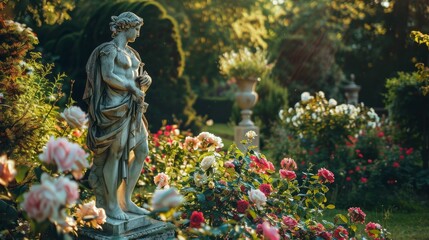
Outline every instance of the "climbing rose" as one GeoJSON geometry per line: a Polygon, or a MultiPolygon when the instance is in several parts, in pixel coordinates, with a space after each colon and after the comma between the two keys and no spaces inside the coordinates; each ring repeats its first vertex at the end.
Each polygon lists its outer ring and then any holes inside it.
{"type": "Polygon", "coordinates": [[[259,188],[259,190],[265,194],[265,196],[269,196],[271,194],[272,190],[272,186],[269,184],[264,184],[266,183],[262,184],[261,184],[259,188]]]}
{"type": "Polygon", "coordinates": [[[280,177],[291,181],[292,179],[293,181],[296,177],[296,173],[293,171],[282,169],[279,170],[280,177]]]}
{"type": "Polygon", "coordinates": [[[75,214],[76,218],[77,218],[77,222],[87,225],[93,228],[95,228],[102,229],[101,225],[105,223],[106,221],[106,217],[105,210],[102,208],[97,208],[95,205],[95,201],[93,200],[91,201],[79,206],[75,214]]]}
{"type": "Polygon", "coordinates": [[[41,177],[41,184],[36,184],[32,185],[29,191],[23,195],[24,199],[21,206],[26,213],[31,218],[35,219],[39,223],[45,220],[49,219],[55,221],[60,217],[59,210],[60,206],[66,204],[67,195],[66,191],[58,191],[57,187],[54,181],[50,178],[48,174],[43,173],[41,177]]]}
{"type": "Polygon", "coordinates": [[[351,222],[356,223],[362,223],[362,225],[365,221],[366,214],[358,207],[352,207],[348,209],[348,214],[351,220],[351,222]]]}
{"type": "Polygon", "coordinates": [[[159,189],[154,192],[152,199],[152,206],[154,210],[160,210],[158,209],[168,208],[166,209],[177,207],[182,204],[184,200],[183,196],[179,194],[179,193],[176,188],[170,188],[168,189],[159,189]]]}
{"type": "Polygon", "coordinates": [[[194,211],[193,212],[190,218],[190,227],[195,228],[200,228],[201,226],[205,221],[204,217],[202,212],[194,211]]]}
{"type": "Polygon", "coordinates": [[[72,107],[66,109],[60,114],[63,119],[73,128],[86,128],[86,124],[88,121],[86,114],[80,108],[76,106],[72,106],[72,107]]]}
{"type": "Polygon", "coordinates": [[[257,136],[256,132],[252,131],[248,131],[245,135],[248,139],[253,139],[257,136]]]}
{"type": "Polygon", "coordinates": [[[164,187],[168,188],[169,186],[169,176],[164,173],[158,173],[157,176],[154,177],[154,182],[157,186],[157,189],[163,188],[164,187]]]}
{"type": "Polygon", "coordinates": [[[366,234],[367,233],[369,237],[373,238],[377,238],[378,237],[381,230],[381,225],[377,223],[370,222],[366,225],[365,230],[366,234]]]}
{"type": "Polygon", "coordinates": [[[2,156],[0,156],[0,185],[7,186],[9,182],[11,182],[14,178],[17,172],[15,168],[15,162],[11,160],[7,160],[6,154],[2,156]]]}
{"type": "Polygon", "coordinates": [[[292,171],[297,169],[297,165],[295,161],[291,158],[283,158],[280,163],[282,168],[286,170],[290,170],[292,171]]]}
{"type": "Polygon", "coordinates": [[[252,190],[248,191],[249,198],[252,202],[256,204],[257,208],[259,209],[263,208],[261,207],[266,204],[267,198],[264,193],[259,190],[251,189],[252,190]]]}
{"type": "Polygon", "coordinates": [[[210,155],[212,156],[208,156],[204,157],[200,164],[201,169],[205,171],[211,167],[215,161],[216,160],[214,155],[210,155]]]}
{"type": "Polygon", "coordinates": [[[280,236],[276,227],[271,227],[269,223],[268,222],[264,222],[262,225],[263,236],[267,239],[270,240],[280,240],[280,236]]]}
{"type": "Polygon", "coordinates": [[[322,168],[318,170],[318,174],[320,182],[325,183],[327,182],[332,183],[334,182],[334,174],[330,171],[324,168],[322,168]]]}
{"type": "Polygon", "coordinates": [[[346,240],[350,239],[348,237],[348,233],[347,228],[346,230],[343,226],[339,226],[334,230],[333,235],[337,240],[346,240]]]}
{"type": "Polygon", "coordinates": [[[39,155],[39,159],[43,162],[50,164],[55,164],[57,167],[59,172],[71,172],[76,179],[81,179],[83,176],[82,171],[89,166],[87,159],[88,155],[78,144],[69,142],[66,138],[60,138],[56,139],[52,136],[44,148],[43,153],[39,155]]]}
{"type": "Polygon", "coordinates": [[[237,201],[237,212],[241,213],[245,213],[247,210],[249,206],[249,202],[248,202],[245,200],[241,200],[237,201]]]}
{"type": "Polygon", "coordinates": [[[79,198],[79,188],[77,182],[73,181],[66,177],[62,176],[60,176],[54,181],[58,193],[63,192],[65,192],[66,196],[65,204],[74,204],[79,198]]]}
{"type": "Polygon", "coordinates": [[[283,223],[287,226],[289,230],[292,230],[297,226],[298,222],[293,218],[288,216],[284,216],[283,219],[283,223]]]}

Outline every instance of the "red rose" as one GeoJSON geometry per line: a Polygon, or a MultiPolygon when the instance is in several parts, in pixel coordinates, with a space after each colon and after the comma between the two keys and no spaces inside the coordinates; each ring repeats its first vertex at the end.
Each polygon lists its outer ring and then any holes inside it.
{"type": "Polygon", "coordinates": [[[346,230],[343,226],[339,226],[334,230],[333,235],[337,240],[346,240],[350,239],[348,237],[348,233],[347,228],[346,230]]]}
{"type": "Polygon", "coordinates": [[[369,178],[361,177],[360,180],[362,183],[367,183],[368,179],[369,178]]]}
{"type": "Polygon", "coordinates": [[[318,174],[320,182],[324,183],[329,182],[329,183],[333,183],[335,178],[334,179],[334,174],[330,171],[324,168],[322,168],[318,170],[318,174]]]}
{"type": "Polygon", "coordinates": [[[351,181],[351,177],[349,176],[347,176],[346,179],[346,181],[351,181]]]}
{"type": "Polygon", "coordinates": [[[269,196],[272,191],[272,186],[269,184],[261,184],[259,188],[260,191],[264,193],[265,196],[269,196]]]}
{"type": "Polygon", "coordinates": [[[200,228],[202,224],[205,220],[202,212],[194,211],[193,212],[190,218],[190,227],[195,228],[200,228]]]}
{"type": "Polygon", "coordinates": [[[294,218],[288,216],[284,216],[283,219],[283,223],[287,226],[289,230],[294,230],[295,226],[296,227],[298,223],[294,218]]]}
{"type": "Polygon", "coordinates": [[[392,167],[397,168],[401,167],[399,166],[401,165],[397,162],[394,162],[392,165],[392,167]]]}
{"type": "Polygon", "coordinates": [[[321,232],[318,236],[323,239],[326,240],[331,240],[332,238],[332,237],[331,233],[324,231],[326,232],[321,232]]]}
{"type": "Polygon", "coordinates": [[[249,202],[248,202],[245,200],[241,200],[237,201],[237,212],[241,213],[245,213],[247,210],[249,206],[249,202]]]}
{"type": "Polygon", "coordinates": [[[358,207],[353,207],[348,209],[348,214],[351,220],[351,222],[356,223],[364,223],[365,221],[366,214],[358,207]]]}
{"type": "Polygon", "coordinates": [[[279,169],[279,173],[282,179],[283,178],[284,178],[288,180],[294,180],[296,177],[296,173],[293,171],[281,169],[280,171],[279,169]]]}
{"type": "Polygon", "coordinates": [[[409,155],[413,153],[413,148],[410,148],[406,150],[406,155],[409,155]]]}

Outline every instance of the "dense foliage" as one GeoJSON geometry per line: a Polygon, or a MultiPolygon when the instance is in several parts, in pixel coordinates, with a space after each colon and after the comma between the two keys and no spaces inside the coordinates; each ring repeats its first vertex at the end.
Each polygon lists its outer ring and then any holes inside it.
{"type": "Polygon", "coordinates": [[[423,167],[428,170],[429,158],[429,112],[421,109],[429,109],[429,95],[424,95],[422,88],[425,82],[419,81],[419,73],[403,73],[399,72],[397,77],[388,79],[386,85],[387,90],[386,99],[386,105],[389,111],[389,116],[392,120],[393,124],[397,125],[397,137],[403,141],[406,146],[413,146],[418,147],[421,151],[423,162],[423,167]]]}
{"type": "MultiPolygon", "coordinates": [[[[322,168],[315,173],[311,167],[302,173],[302,178],[298,178],[295,172],[297,166],[294,160],[285,158],[281,162],[278,172],[272,163],[262,154],[253,150],[249,144],[255,136],[251,131],[246,134],[247,138],[243,142],[246,146],[246,151],[242,152],[232,145],[227,152],[217,151],[222,145],[221,139],[205,131],[194,137],[181,135],[176,127],[167,125],[153,136],[152,153],[146,162],[151,163],[145,171],[145,182],[153,180],[157,187],[154,196],[158,197],[158,193],[169,188],[178,189],[184,198],[183,206],[174,210],[156,208],[162,219],[173,221],[178,227],[178,235],[186,238],[197,237],[202,239],[219,238],[242,238],[259,239],[263,237],[270,239],[298,239],[336,237],[343,236],[363,238],[362,232],[357,230],[357,225],[364,222],[365,214],[358,208],[349,208],[348,218],[340,213],[332,222],[321,219],[323,212],[336,207],[327,201],[326,195],[329,190],[328,185],[334,183],[335,176],[329,170],[322,168]]],[[[369,236],[388,239],[388,232],[379,225],[371,232],[373,223],[368,223],[366,227],[369,236]]],[[[165,204],[171,204],[172,200],[164,197],[165,204]]],[[[156,206],[164,204],[157,201],[156,206]]]]}

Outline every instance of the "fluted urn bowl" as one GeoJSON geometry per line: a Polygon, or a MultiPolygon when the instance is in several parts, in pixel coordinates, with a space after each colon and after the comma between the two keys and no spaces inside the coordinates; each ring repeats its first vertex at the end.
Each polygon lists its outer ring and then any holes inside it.
{"type": "Polygon", "coordinates": [[[238,125],[245,126],[254,126],[253,122],[250,120],[250,116],[252,113],[250,109],[255,106],[258,99],[258,94],[255,92],[256,84],[258,80],[256,77],[251,77],[249,78],[236,78],[238,90],[235,95],[237,103],[241,110],[242,116],[242,121],[238,125]]]}

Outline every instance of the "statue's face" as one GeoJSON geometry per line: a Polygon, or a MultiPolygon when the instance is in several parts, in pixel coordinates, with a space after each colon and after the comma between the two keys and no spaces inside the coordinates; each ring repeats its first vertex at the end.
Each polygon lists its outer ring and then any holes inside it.
{"type": "Polygon", "coordinates": [[[140,32],[140,30],[141,26],[138,26],[130,28],[125,32],[128,42],[133,42],[135,41],[138,36],[139,38],[140,32]]]}

